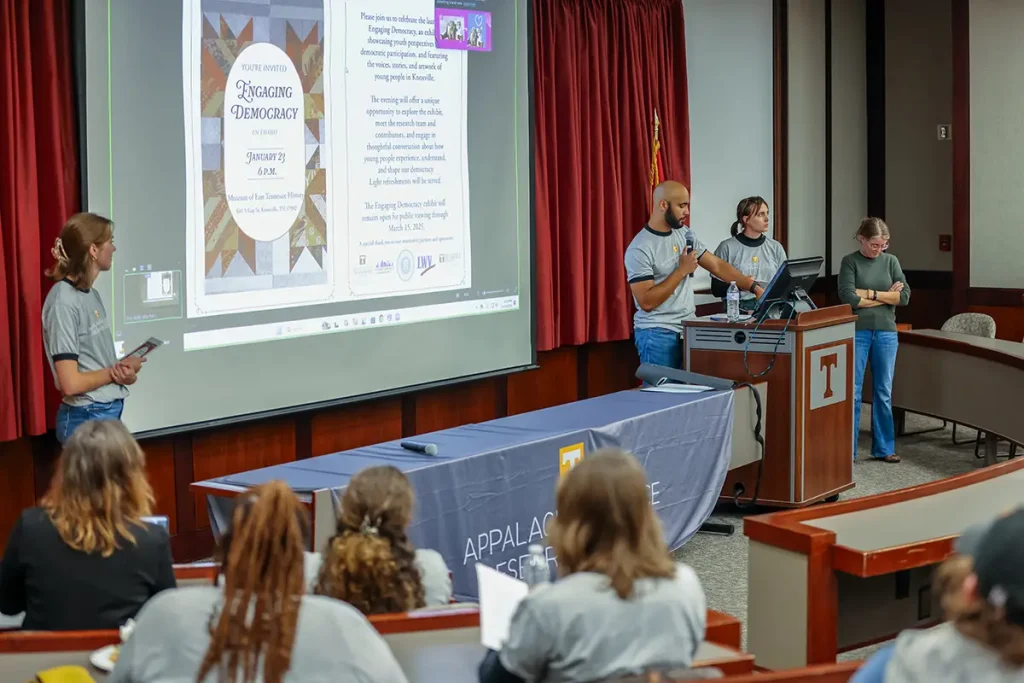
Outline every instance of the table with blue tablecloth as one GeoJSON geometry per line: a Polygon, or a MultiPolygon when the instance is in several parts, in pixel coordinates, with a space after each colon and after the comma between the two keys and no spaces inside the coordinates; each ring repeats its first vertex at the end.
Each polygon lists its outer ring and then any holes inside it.
{"type": "Polygon", "coordinates": [[[205,494],[215,536],[226,528],[237,493],[272,480],[284,480],[313,511],[313,548],[320,551],[333,532],[340,496],[354,473],[373,465],[393,465],[408,475],[418,499],[409,537],[416,546],[440,551],[451,570],[457,598],[472,600],[478,598],[474,565],[478,561],[516,576],[529,544],[544,543],[546,523],[555,514],[554,495],[557,481],[573,464],[604,447],[630,450],[646,469],[651,500],[661,520],[670,549],[682,546],[710,515],[719,497],[727,470],[752,460],[738,461],[733,448],[734,433],[745,435],[753,424],[753,407],[747,389],[678,394],[629,390],[500,419],[419,435],[415,440],[437,445],[437,456],[422,455],[402,448],[398,440],[212,479],[192,485],[197,492],[205,494]],[[738,404],[744,406],[740,424],[733,424],[738,404]]]}

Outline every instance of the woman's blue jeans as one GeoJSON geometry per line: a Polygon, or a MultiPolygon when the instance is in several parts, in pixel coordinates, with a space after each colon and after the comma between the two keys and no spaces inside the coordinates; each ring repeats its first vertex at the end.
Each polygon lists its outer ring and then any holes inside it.
{"type": "Polygon", "coordinates": [[[895,453],[895,432],[892,409],[891,392],[898,346],[898,335],[897,331],[860,330],[855,333],[855,376],[854,399],[855,404],[854,427],[854,457],[856,458],[861,408],[862,391],[866,367],[870,361],[872,372],[872,437],[871,456],[877,458],[884,458],[895,453]]]}
{"type": "Polygon", "coordinates": [[[74,406],[63,403],[59,407],[56,420],[56,435],[59,442],[64,444],[78,426],[88,421],[97,420],[119,420],[123,411],[124,403],[123,398],[107,403],[92,403],[81,406],[74,406]]]}

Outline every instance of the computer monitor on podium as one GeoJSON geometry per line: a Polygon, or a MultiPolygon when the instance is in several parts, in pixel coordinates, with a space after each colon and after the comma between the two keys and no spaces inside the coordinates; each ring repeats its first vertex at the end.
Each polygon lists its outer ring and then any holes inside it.
{"type": "Polygon", "coordinates": [[[782,264],[764,290],[753,313],[754,320],[760,320],[767,316],[774,318],[787,318],[803,311],[816,309],[815,305],[807,293],[817,278],[825,258],[821,256],[787,260],[782,264]]]}

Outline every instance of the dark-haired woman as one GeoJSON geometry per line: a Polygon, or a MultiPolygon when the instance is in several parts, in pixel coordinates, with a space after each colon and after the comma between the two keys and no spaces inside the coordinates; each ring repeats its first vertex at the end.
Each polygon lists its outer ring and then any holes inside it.
{"type": "Polygon", "coordinates": [[[706,598],[693,569],[673,562],[651,503],[644,470],[631,454],[610,450],[589,455],[560,481],[556,496],[558,514],[549,524],[549,541],[556,554],[560,580],[534,589],[519,605],[510,625],[508,638],[499,654],[490,653],[480,667],[481,683],[581,683],[636,675],[655,669],[676,669],[689,667],[706,632],[706,598]]]}
{"type": "MultiPolygon", "coordinates": [[[[719,244],[714,253],[718,258],[729,263],[742,273],[755,279],[763,288],[767,286],[778,269],[788,259],[784,247],[769,236],[769,207],[763,198],[755,196],[742,199],[736,207],[736,219],[730,227],[730,237],[719,244]]],[[[722,298],[726,296],[729,283],[712,278],[712,294],[722,298]]],[[[750,309],[757,297],[753,293],[741,289],[741,307],[750,309]]]]}
{"type": "Polygon", "coordinates": [[[152,513],[154,497],[146,477],[145,456],[136,441],[119,421],[95,421],[84,424],[65,444],[50,489],[38,507],[23,510],[9,537],[0,570],[0,612],[9,615],[24,613],[23,628],[33,630],[115,629],[136,615],[146,601],[162,590],[175,587],[168,534],[162,527],[142,521],[152,513]]]}
{"type": "Polygon", "coordinates": [[[452,591],[448,568],[437,551],[413,548],[405,532],[412,519],[414,493],[408,478],[397,467],[377,466],[362,470],[353,477],[343,495],[336,533],[331,539],[322,560],[317,556],[307,557],[307,567],[319,564],[315,592],[347,602],[366,614],[396,613],[450,603],[452,591]]]}
{"type": "Polygon", "coordinates": [[[197,681],[201,683],[296,683],[310,681],[351,681],[382,683],[406,683],[406,679],[387,644],[361,613],[343,602],[304,594],[302,559],[306,531],[305,512],[295,495],[283,482],[271,482],[254,489],[236,505],[230,531],[224,536],[218,553],[222,566],[223,587],[195,586],[164,592],[145,605],[110,677],[110,683],[150,683],[164,681],[197,681]]]}

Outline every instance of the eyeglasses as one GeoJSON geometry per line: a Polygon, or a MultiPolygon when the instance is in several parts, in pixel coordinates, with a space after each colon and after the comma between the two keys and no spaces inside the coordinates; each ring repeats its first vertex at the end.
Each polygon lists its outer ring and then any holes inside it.
{"type": "Polygon", "coordinates": [[[881,244],[873,243],[865,241],[864,244],[869,248],[874,251],[884,251],[888,250],[889,246],[889,242],[887,241],[881,244]]]}

